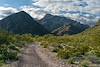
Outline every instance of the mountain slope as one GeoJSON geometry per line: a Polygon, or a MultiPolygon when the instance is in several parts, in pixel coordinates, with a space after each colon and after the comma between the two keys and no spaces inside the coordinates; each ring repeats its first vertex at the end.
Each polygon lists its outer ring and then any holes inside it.
{"type": "Polygon", "coordinates": [[[91,28],[90,28],[85,31],[79,34],[86,35],[90,35],[88,36],[92,35],[91,36],[95,35],[95,36],[99,35],[100,37],[100,19],[95,26],[91,28]]]}
{"type": "Polygon", "coordinates": [[[64,25],[52,31],[51,33],[58,35],[68,34],[66,32],[68,31],[70,26],[66,25],[64,25]]]}
{"type": "Polygon", "coordinates": [[[0,21],[0,27],[7,30],[8,31],[13,33],[18,34],[30,33],[36,35],[41,35],[49,33],[48,32],[41,24],[37,23],[38,22],[34,20],[30,15],[23,11],[16,13],[9,16],[0,21]]]}
{"type": "MultiPolygon", "coordinates": [[[[42,46],[48,49],[48,47],[50,51],[55,52],[58,57],[62,59],[68,60],[70,60],[66,62],[71,64],[75,65],[74,64],[78,66],[79,67],[81,67],[80,64],[84,67],[83,64],[85,59],[86,63],[84,64],[88,63],[90,63],[86,65],[89,67],[96,65],[94,66],[99,67],[100,61],[97,60],[100,60],[100,20],[96,25],[95,27],[89,28],[83,32],[79,34],[75,35],[65,36],[67,35],[61,36],[51,36],[51,35],[44,37],[46,36],[38,38],[39,39],[35,40],[41,42],[41,46],[42,46]],[[78,63],[75,62],[79,61],[78,62],[78,63]],[[42,38],[42,42],[41,40],[42,38]]],[[[60,28],[61,30],[64,26],[61,28],[60,28]]]]}
{"type": "MultiPolygon", "coordinates": [[[[88,25],[81,24],[81,23],[68,18],[59,16],[55,16],[50,14],[46,14],[48,15],[44,15],[46,16],[42,19],[40,21],[43,26],[51,32],[52,32],[65,25],[69,27],[69,29],[65,32],[64,30],[63,35],[64,33],[71,34],[75,34],[79,33],[83,31],[89,27],[88,25]]],[[[57,34],[58,34],[58,33],[54,33],[57,34]]],[[[59,30],[57,31],[59,32],[59,30]]],[[[62,35],[62,34],[61,33],[61,35],[62,35]]]]}

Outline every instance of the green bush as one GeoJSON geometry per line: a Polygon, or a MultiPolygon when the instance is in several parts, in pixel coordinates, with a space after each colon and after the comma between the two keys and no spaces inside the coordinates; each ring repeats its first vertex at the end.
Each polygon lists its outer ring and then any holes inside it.
{"type": "Polygon", "coordinates": [[[1,32],[0,30],[0,61],[0,65],[3,66],[1,65],[7,61],[5,60],[17,60],[18,58],[18,54],[20,53],[20,49],[24,47],[24,45],[25,47],[27,43],[32,43],[33,42],[33,38],[31,34],[19,35],[12,34],[7,32],[1,32]],[[1,62],[1,61],[3,61],[5,62],[1,62]]]}
{"type": "Polygon", "coordinates": [[[67,59],[70,58],[70,51],[60,50],[57,55],[59,57],[63,59],[67,59]]]}
{"type": "Polygon", "coordinates": [[[80,63],[80,67],[89,67],[90,62],[88,60],[84,60],[80,63]]]}
{"type": "Polygon", "coordinates": [[[20,51],[16,45],[12,44],[8,46],[8,48],[19,52],[20,51]]]}

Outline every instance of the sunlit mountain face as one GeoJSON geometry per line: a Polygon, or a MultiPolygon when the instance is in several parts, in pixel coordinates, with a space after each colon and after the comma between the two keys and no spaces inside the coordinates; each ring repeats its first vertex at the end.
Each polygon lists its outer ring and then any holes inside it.
{"type": "Polygon", "coordinates": [[[40,19],[44,17],[44,15],[48,13],[48,14],[59,15],[71,18],[72,19],[80,22],[84,24],[87,24],[93,26],[98,19],[100,19],[100,0],[1,0],[0,3],[0,19],[1,19],[13,13],[15,13],[23,10],[24,11],[30,14],[33,18],[37,18],[40,19]]]}

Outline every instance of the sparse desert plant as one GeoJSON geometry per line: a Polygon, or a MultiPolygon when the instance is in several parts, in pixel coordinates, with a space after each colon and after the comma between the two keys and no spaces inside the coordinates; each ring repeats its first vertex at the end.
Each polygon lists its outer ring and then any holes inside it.
{"type": "Polygon", "coordinates": [[[40,45],[44,47],[45,48],[47,48],[49,44],[47,43],[49,42],[43,41],[42,41],[40,45]]]}
{"type": "Polygon", "coordinates": [[[71,59],[68,59],[67,63],[68,61],[68,64],[75,64],[75,62],[74,58],[69,58],[71,59]]]}
{"type": "Polygon", "coordinates": [[[80,67],[89,67],[90,62],[88,60],[84,60],[80,63],[80,67]]]}
{"type": "Polygon", "coordinates": [[[70,51],[60,50],[57,54],[58,57],[63,59],[67,59],[70,58],[70,51]]]}

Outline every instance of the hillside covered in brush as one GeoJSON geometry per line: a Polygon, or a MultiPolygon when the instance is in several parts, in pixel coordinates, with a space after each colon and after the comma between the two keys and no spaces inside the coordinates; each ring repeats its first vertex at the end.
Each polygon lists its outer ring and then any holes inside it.
{"type": "Polygon", "coordinates": [[[36,41],[42,43],[39,45],[43,46],[43,47],[48,49],[52,52],[56,53],[57,55],[57,57],[64,59],[66,59],[67,63],[73,64],[82,65],[79,67],[83,66],[82,67],[86,66],[87,67],[91,67],[92,64],[92,66],[95,65],[98,67],[98,64],[100,64],[100,21],[98,21],[96,25],[94,27],[90,28],[83,32],[79,34],[76,35],[72,35],[68,36],[70,35],[58,36],[46,35],[43,37],[36,37],[35,39],[36,41]]]}
{"type": "MultiPolygon", "coordinates": [[[[0,67],[2,67],[2,66],[3,65],[5,65],[9,62],[18,60],[19,57],[22,50],[22,48],[26,46],[26,44],[33,42],[32,35],[30,34],[16,35],[8,32],[4,30],[0,29],[0,67]]],[[[6,66],[4,66],[3,67],[4,67],[6,66]]]]}

